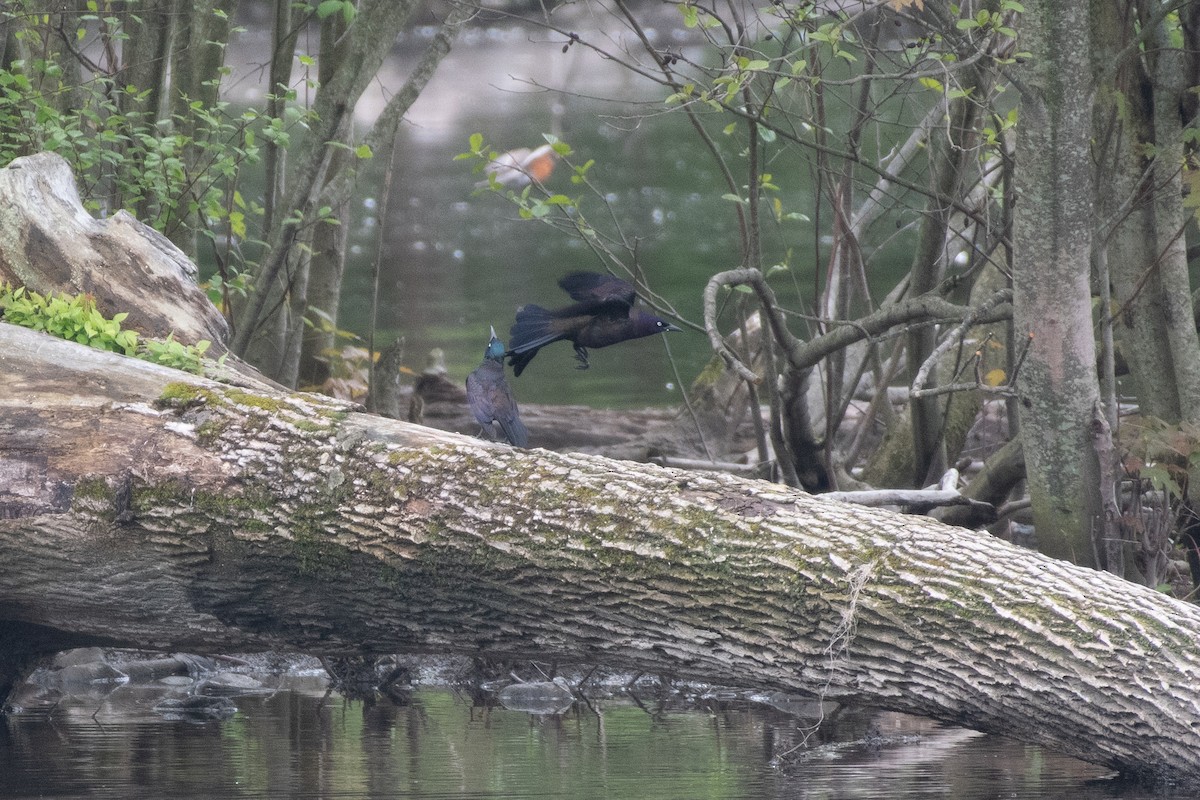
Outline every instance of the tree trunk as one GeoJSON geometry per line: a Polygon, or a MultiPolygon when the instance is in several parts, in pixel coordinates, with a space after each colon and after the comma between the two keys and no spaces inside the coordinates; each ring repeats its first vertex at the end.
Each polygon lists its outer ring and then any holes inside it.
{"type": "Polygon", "coordinates": [[[320,396],[250,392],[0,324],[0,584],[0,637],[10,661],[35,648],[99,641],[145,648],[211,651],[289,647],[316,653],[444,652],[593,662],[736,685],[788,689],[910,712],[1030,741],[1122,770],[1200,780],[1200,610],[1146,589],[935,521],[829,502],[778,485],[542,451],[523,451],[363,414],[320,396]]]}
{"type": "Polygon", "coordinates": [[[284,210],[278,208],[271,230],[266,233],[267,253],[258,267],[250,294],[239,312],[230,347],[239,356],[255,351],[252,361],[269,374],[276,374],[283,362],[284,333],[289,325],[287,318],[271,319],[279,310],[289,288],[294,246],[303,234],[303,228],[316,220],[319,196],[326,181],[334,177],[328,169],[332,151],[326,143],[344,140],[352,123],[352,109],[388,54],[402,25],[417,8],[417,2],[396,3],[392,0],[372,0],[360,4],[354,23],[338,45],[337,63],[332,79],[320,87],[314,103],[311,131],[296,143],[289,165],[284,210]],[[254,343],[261,335],[263,345],[254,343]]]}
{"type": "MultiPolygon", "coordinates": [[[[930,194],[922,221],[910,277],[910,293],[918,295],[933,291],[945,276],[948,263],[963,245],[951,237],[951,209],[945,198],[958,198],[971,190],[965,184],[979,180],[977,173],[969,167],[975,158],[973,139],[980,97],[988,97],[990,91],[983,71],[969,69],[961,73],[967,95],[947,101],[947,128],[931,130],[928,144],[930,152],[930,194]]],[[[909,476],[910,486],[924,486],[942,474],[955,454],[947,453],[944,439],[945,405],[938,395],[910,399],[911,442],[913,451],[913,473],[909,476]]],[[[906,336],[908,376],[910,385],[937,344],[938,330],[932,326],[918,326],[906,336]]],[[[934,369],[924,389],[938,384],[938,371],[934,369]]]]}
{"type": "Polygon", "coordinates": [[[1088,428],[1099,399],[1091,305],[1090,262],[1095,212],[1090,148],[1091,110],[1087,5],[1037,0],[1027,4],[1021,43],[1034,54],[1022,77],[1021,116],[1022,148],[1015,172],[1017,202],[1014,217],[1014,330],[1020,347],[1028,340],[1028,353],[1016,378],[1020,409],[1020,423],[1035,523],[1043,552],[1083,564],[1098,564],[1092,533],[1103,530],[1097,461],[1088,428]]]}
{"type": "MultiPolygon", "coordinates": [[[[304,293],[293,291],[288,345],[278,378],[284,385],[305,387],[320,386],[329,375],[327,352],[338,344],[336,335],[349,229],[351,224],[349,198],[331,206],[327,223],[318,224],[311,233],[311,255],[307,262],[307,279],[304,293]],[[318,314],[306,319],[311,308],[318,314]],[[319,318],[319,312],[325,314],[325,321],[319,318]]],[[[332,81],[337,64],[335,43],[346,33],[345,17],[332,13],[321,22],[321,47],[318,65],[318,81],[321,86],[332,81]]],[[[329,143],[340,146],[331,153],[329,173],[330,180],[347,170],[358,173],[352,156],[354,132],[347,128],[344,140],[329,143]]]]}
{"type": "Polygon", "coordinates": [[[1154,125],[1156,154],[1153,165],[1154,182],[1157,188],[1153,203],[1155,231],[1155,269],[1159,272],[1167,329],[1166,344],[1170,354],[1175,384],[1178,392],[1181,420],[1193,425],[1200,424],[1200,343],[1192,314],[1185,234],[1191,213],[1184,208],[1183,165],[1186,160],[1184,131],[1180,111],[1189,86],[1184,81],[1186,60],[1184,52],[1171,43],[1166,21],[1157,24],[1154,39],[1154,125]]]}
{"type": "MultiPolygon", "coordinates": [[[[197,115],[188,112],[189,103],[198,102],[205,108],[216,108],[219,97],[218,83],[225,52],[222,43],[227,41],[236,0],[196,0],[190,5],[179,4],[175,9],[174,42],[170,49],[171,59],[171,84],[168,102],[175,131],[185,137],[188,142],[181,154],[188,175],[200,173],[202,139],[210,135],[199,127],[197,115]]],[[[193,260],[198,256],[198,232],[204,225],[200,210],[189,210],[188,202],[181,202],[172,223],[165,228],[169,238],[193,260]]]]}

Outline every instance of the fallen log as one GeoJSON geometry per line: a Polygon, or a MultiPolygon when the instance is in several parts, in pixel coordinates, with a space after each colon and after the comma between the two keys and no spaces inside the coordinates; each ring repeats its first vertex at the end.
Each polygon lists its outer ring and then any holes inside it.
{"type": "Polygon", "coordinates": [[[284,648],[318,654],[453,653],[597,663],[734,685],[784,690],[910,712],[1035,743],[1131,773],[1200,781],[1200,610],[1141,587],[933,520],[821,500],[776,484],[540,450],[524,451],[365,414],[318,396],[236,388],[0,324],[0,643],[7,668],[48,649],[91,643],[199,653],[284,648]]]}

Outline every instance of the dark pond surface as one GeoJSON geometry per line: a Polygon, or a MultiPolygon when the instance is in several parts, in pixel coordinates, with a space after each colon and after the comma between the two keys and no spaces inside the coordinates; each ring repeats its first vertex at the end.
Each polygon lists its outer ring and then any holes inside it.
{"type": "Polygon", "coordinates": [[[500,707],[493,693],[418,687],[406,701],[351,701],[327,692],[319,670],[283,675],[267,693],[234,697],[237,711],[224,720],[172,720],[156,709],[165,694],[185,694],[190,688],[179,683],[112,687],[0,720],[0,796],[7,798],[608,798],[885,798],[900,800],[939,797],[973,800],[997,798],[1130,799],[1173,796],[1119,785],[1101,769],[1038,748],[893,713],[860,711],[832,713],[822,725],[766,704],[728,695],[664,701],[626,696],[576,703],[563,714],[539,716],[500,707]]]}

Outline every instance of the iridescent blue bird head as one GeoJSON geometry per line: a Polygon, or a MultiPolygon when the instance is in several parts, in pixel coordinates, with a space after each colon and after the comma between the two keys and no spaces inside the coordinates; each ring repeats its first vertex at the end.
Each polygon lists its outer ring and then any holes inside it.
{"type": "Polygon", "coordinates": [[[485,359],[502,362],[504,358],[506,350],[505,346],[498,338],[494,329],[494,326],[490,326],[491,337],[484,355],[485,359]]]}

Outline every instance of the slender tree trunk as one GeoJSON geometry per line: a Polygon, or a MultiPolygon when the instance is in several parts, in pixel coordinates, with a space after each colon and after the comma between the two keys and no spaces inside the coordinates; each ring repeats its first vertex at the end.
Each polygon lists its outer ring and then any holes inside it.
{"type": "Polygon", "coordinates": [[[1155,154],[1153,170],[1155,188],[1154,209],[1156,268],[1160,274],[1168,344],[1177,389],[1181,421],[1200,425],[1200,342],[1194,322],[1184,233],[1190,216],[1183,206],[1184,196],[1182,174],[1185,157],[1183,122],[1180,116],[1188,86],[1185,82],[1186,59],[1183,51],[1171,43],[1166,23],[1162,22],[1156,28],[1154,38],[1154,131],[1155,154]]]}
{"type": "MultiPolygon", "coordinates": [[[[910,279],[910,292],[914,295],[932,291],[945,277],[949,259],[964,243],[951,241],[950,223],[952,212],[946,199],[966,196],[978,176],[972,165],[976,157],[973,140],[981,99],[990,95],[990,82],[980,70],[968,69],[960,73],[964,84],[960,88],[969,94],[947,101],[946,124],[931,126],[929,139],[931,192],[921,226],[910,279]]],[[[948,465],[944,437],[945,404],[939,395],[911,399],[910,406],[914,460],[913,485],[921,486],[941,475],[948,465]]],[[[937,328],[922,325],[907,336],[909,383],[915,379],[918,370],[932,352],[937,342],[937,328]]],[[[937,371],[933,370],[926,388],[937,384],[937,371]]]]}
{"type": "Polygon", "coordinates": [[[271,376],[277,374],[284,362],[285,333],[289,328],[285,311],[289,308],[286,293],[300,266],[295,257],[298,242],[308,240],[307,228],[315,221],[321,193],[326,182],[336,177],[330,174],[331,150],[327,143],[347,138],[354,106],[387,55],[401,27],[420,4],[415,0],[398,4],[392,0],[363,0],[353,23],[337,46],[337,61],[330,80],[320,87],[314,106],[312,130],[298,143],[288,172],[285,215],[277,210],[271,230],[264,236],[269,245],[264,259],[257,269],[252,290],[239,313],[231,348],[238,355],[252,354],[252,360],[271,376]],[[264,337],[264,345],[255,346],[255,339],[264,337]]]}
{"type": "MultiPolygon", "coordinates": [[[[176,20],[174,44],[171,48],[171,91],[169,99],[175,130],[194,142],[185,147],[182,156],[189,174],[195,174],[199,168],[201,150],[198,141],[207,134],[196,127],[197,116],[187,110],[188,103],[199,102],[206,108],[214,107],[219,97],[218,80],[225,50],[220,43],[227,41],[236,0],[197,0],[191,4],[179,3],[175,6],[176,20]]],[[[165,228],[168,237],[193,260],[197,257],[200,210],[189,211],[187,199],[182,197],[177,210],[178,218],[165,228]]]]}
{"type": "MultiPolygon", "coordinates": [[[[170,0],[147,0],[131,8],[127,7],[122,23],[129,36],[122,44],[122,68],[116,77],[120,87],[134,87],[145,96],[136,98],[129,94],[121,95],[126,105],[120,110],[136,119],[142,119],[152,124],[163,116],[171,71],[166,67],[169,63],[173,18],[170,0]]],[[[134,181],[133,171],[142,168],[140,161],[131,155],[131,142],[125,145],[126,154],[117,165],[120,176],[117,181],[118,185],[132,185],[134,181]]],[[[142,197],[133,209],[139,219],[150,219],[156,198],[142,197]]]]}
{"type": "Polygon", "coordinates": [[[1153,140],[1151,94],[1141,58],[1120,59],[1130,45],[1134,31],[1130,16],[1135,11],[1129,4],[1093,3],[1097,21],[1094,27],[1094,62],[1098,73],[1108,67],[1112,77],[1097,93],[1093,138],[1095,142],[1099,233],[1104,236],[1113,288],[1114,332],[1123,360],[1128,367],[1141,412],[1163,420],[1179,419],[1179,405],[1169,348],[1163,347],[1167,335],[1160,274],[1156,266],[1152,187],[1147,171],[1148,164],[1136,144],[1153,140]]]}
{"type": "Polygon", "coordinates": [[[1015,173],[1017,203],[1014,218],[1014,330],[1019,342],[1029,340],[1028,353],[1017,377],[1021,427],[1035,524],[1043,552],[1082,564],[1098,565],[1092,533],[1103,530],[1097,460],[1089,428],[1099,397],[1091,304],[1090,262],[1095,216],[1090,145],[1092,109],[1087,5],[1046,0],[1035,0],[1024,7],[1022,42],[1033,54],[1028,66],[1021,72],[1021,150],[1015,173]]]}
{"type": "MultiPolygon", "coordinates": [[[[292,65],[298,28],[294,25],[291,0],[275,0],[272,30],[272,51],[269,70],[269,84],[267,102],[267,117],[283,126],[287,106],[286,97],[291,81],[292,65]]],[[[280,144],[275,136],[269,136],[264,147],[264,170],[266,177],[263,224],[265,230],[270,230],[275,223],[279,206],[286,187],[286,148],[280,144]]]]}
{"type": "MultiPolygon", "coordinates": [[[[351,220],[348,198],[331,207],[331,224],[321,224],[314,228],[308,278],[303,308],[295,308],[291,322],[290,341],[281,382],[287,385],[320,385],[328,373],[323,355],[326,350],[335,346],[341,287],[346,260],[347,234],[351,220]],[[326,320],[313,317],[311,326],[304,321],[310,307],[324,313],[326,320]]],[[[322,22],[321,49],[318,76],[321,85],[332,80],[336,65],[335,44],[345,32],[344,18],[340,15],[331,15],[322,22]]],[[[329,175],[331,180],[345,171],[357,172],[355,160],[349,152],[354,136],[352,131],[347,130],[345,140],[339,143],[347,149],[338,149],[332,154],[329,175]]]]}

